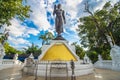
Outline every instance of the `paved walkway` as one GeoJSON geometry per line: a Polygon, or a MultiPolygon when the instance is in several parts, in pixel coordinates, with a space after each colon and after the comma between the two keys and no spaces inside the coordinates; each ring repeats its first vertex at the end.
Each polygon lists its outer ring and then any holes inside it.
{"type": "MultiPolygon", "coordinates": [[[[110,70],[100,69],[95,69],[94,73],[92,74],[87,75],[83,76],[76,77],[76,80],[120,80],[120,72],[110,70]]],[[[3,69],[5,70],[0,70],[0,80],[33,80],[36,78],[34,76],[30,76],[24,75],[22,77],[21,71],[19,67],[13,67],[15,68],[3,69]]],[[[64,78],[52,78],[52,80],[67,80],[64,78]]],[[[45,77],[38,77],[38,79],[36,80],[45,80],[45,77]]],[[[46,80],[51,80],[49,78],[46,80]]],[[[71,78],[67,79],[70,80],[70,79],[71,78]]]]}

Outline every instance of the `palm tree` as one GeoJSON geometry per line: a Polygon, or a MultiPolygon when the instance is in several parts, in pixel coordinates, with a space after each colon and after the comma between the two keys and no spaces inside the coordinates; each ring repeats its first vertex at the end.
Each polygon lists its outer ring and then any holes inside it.
{"type": "Polygon", "coordinates": [[[51,32],[47,32],[44,34],[39,36],[39,39],[42,39],[42,45],[47,44],[49,44],[49,41],[53,39],[54,39],[54,37],[52,33],[51,32]]]}
{"type": "Polygon", "coordinates": [[[41,49],[38,48],[38,46],[32,43],[32,45],[30,46],[27,47],[29,48],[23,48],[26,54],[29,54],[34,53],[32,54],[39,53],[37,54],[41,53],[41,49]]]}
{"type": "Polygon", "coordinates": [[[41,48],[38,48],[38,46],[32,43],[32,45],[30,46],[27,47],[29,48],[24,48],[24,53],[29,54],[31,54],[32,53],[34,57],[38,57],[41,53],[41,48]]]}
{"type": "Polygon", "coordinates": [[[40,35],[39,38],[39,40],[42,39],[42,45],[44,45],[47,40],[46,37],[46,35],[40,35]]]}

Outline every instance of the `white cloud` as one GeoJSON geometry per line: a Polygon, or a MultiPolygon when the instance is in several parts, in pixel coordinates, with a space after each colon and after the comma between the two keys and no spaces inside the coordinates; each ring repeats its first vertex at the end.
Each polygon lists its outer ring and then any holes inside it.
{"type": "Polygon", "coordinates": [[[16,37],[12,38],[14,37],[9,37],[9,41],[14,44],[16,45],[23,44],[29,45],[30,43],[30,42],[22,38],[14,38],[16,37]]]}
{"type": "Polygon", "coordinates": [[[14,18],[14,19],[11,20],[12,25],[11,25],[8,27],[6,28],[10,30],[9,33],[10,37],[9,35],[8,42],[9,42],[13,45],[11,46],[14,46],[16,47],[17,45],[17,48],[22,46],[20,45],[30,45],[31,44],[28,40],[24,39],[30,37],[30,35],[32,35],[37,36],[37,35],[39,32],[40,31],[34,28],[32,28],[25,26],[21,25],[21,22],[18,20],[14,18]]]}
{"type": "Polygon", "coordinates": [[[79,6],[78,8],[78,5],[83,1],[81,0],[76,0],[72,1],[70,0],[66,0],[66,4],[64,5],[66,10],[71,16],[71,18],[76,18],[79,6]]]}
{"type": "Polygon", "coordinates": [[[49,22],[48,23],[47,18],[46,14],[47,16],[46,11],[46,7],[45,9],[46,5],[44,4],[44,0],[29,0],[28,3],[28,5],[32,6],[31,7],[32,12],[33,11],[31,14],[30,19],[37,25],[39,29],[43,29],[46,30],[51,26],[49,22]]]}
{"type": "Polygon", "coordinates": [[[18,38],[9,36],[8,39],[8,41],[12,47],[13,47],[20,50],[24,48],[28,48],[26,47],[31,45],[31,43],[29,41],[23,38],[18,38]]]}
{"type": "Polygon", "coordinates": [[[25,27],[20,25],[19,21],[16,19],[12,19],[11,21],[12,25],[11,25],[8,27],[6,27],[10,30],[9,34],[10,32],[10,35],[17,37],[22,36],[24,34],[25,28],[25,27]]]}
{"type": "Polygon", "coordinates": [[[21,25],[21,22],[20,21],[16,19],[12,19],[11,22],[13,24],[6,28],[10,30],[10,32],[9,30],[10,36],[17,37],[29,37],[30,33],[31,34],[36,36],[39,32],[39,30],[34,29],[36,28],[32,28],[25,26],[21,25]]]}
{"type": "Polygon", "coordinates": [[[114,4],[120,0],[88,0],[89,4],[93,10],[94,11],[99,9],[103,9],[102,8],[106,2],[110,1],[113,5],[114,4]]]}
{"type": "Polygon", "coordinates": [[[37,36],[39,32],[39,31],[34,28],[27,28],[26,31],[27,34],[31,34],[35,36],[37,36]]]}

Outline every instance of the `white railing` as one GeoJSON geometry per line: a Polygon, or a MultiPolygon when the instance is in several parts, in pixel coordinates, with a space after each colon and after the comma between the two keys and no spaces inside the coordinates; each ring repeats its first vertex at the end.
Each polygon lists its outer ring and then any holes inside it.
{"type": "Polygon", "coordinates": [[[16,62],[13,60],[7,59],[3,59],[5,60],[2,60],[2,64],[14,64],[16,62]]]}
{"type": "Polygon", "coordinates": [[[104,60],[100,61],[98,61],[93,65],[97,68],[103,68],[112,69],[112,61],[110,60],[104,60]]]}
{"type": "Polygon", "coordinates": [[[101,60],[103,61],[98,61],[93,65],[97,68],[101,68],[114,70],[120,71],[120,63],[117,63],[113,64],[112,60],[101,60]]]}
{"type": "Polygon", "coordinates": [[[112,69],[112,61],[110,60],[103,60],[102,62],[102,66],[107,69],[112,69]]]}
{"type": "Polygon", "coordinates": [[[3,59],[2,62],[2,64],[5,64],[3,65],[8,64],[17,64],[22,65],[22,62],[18,60],[5,59],[3,59]]]}
{"type": "Polygon", "coordinates": [[[0,61],[0,70],[13,67],[14,66],[22,66],[23,64],[21,61],[17,60],[8,59],[4,59],[0,61]]]}

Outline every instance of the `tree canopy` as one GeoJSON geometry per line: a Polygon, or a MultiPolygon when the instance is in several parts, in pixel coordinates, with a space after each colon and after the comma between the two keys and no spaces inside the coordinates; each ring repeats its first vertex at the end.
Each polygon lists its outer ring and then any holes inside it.
{"type": "MultiPolygon", "coordinates": [[[[20,20],[24,20],[24,19],[29,17],[30,16],[29,13],[31,10],[30,11],[30,6],[26,5],[25,4],[26,0],[0,0],[0,30],[2,26],[3,28],[3,24],[4,26],[6,23],[7,26],[11,25],[10,20],[14,18],[16,18],[20,20]]],[[[6,30],[5,28],[5,30],[2,34],[0,31],[0,43],[3,44],[4,44],[4,43],[8,38],[9,34],[6,30]]]]}
{"type": "Polygon", "coordinates": [[[9,45],[10,44],[6,42],[4,45],[6,55],[7,54],[22,54],[22,52],[9,45]]]}
{"type": "Polygon", "coordinates": [[[25,17],[29,17],[30,6],[26,5],[24,5],[23,1],[25,2],[25,0],[4,0],[0,0],[0,27],[3,27],[1,26],[5,24],[10,25],[11,24],[10,21],[12,18],[16,18],[22,20],[24,20],[25,17]]]}
{"type": "Polygon", "coordinates": [[[78,42],[73,42],[71,45],[75,46],[75,50],[77,55],[78,55],[80,59],[83,59],[85,55],[85,52],[83,48],[81,47],[79,47],[81,46],[76,43],[78,42]]]}
{"type": "Polygon", "coordinates": [[[31,53],[35,56],[37,56],[41,54],[41,48],[38,48],[38,46],[32,43],[32,45],[27,47],[28,48],[24,48],[24,53],[27,54],[31,54],[31,53]]]}
{"type": "Polygon", "coordinates": [[[80,18],[80,22],[83,23],[78,26],[79,27],[78,32],[79,30],[79,35],[81,39],[80,41],[81,43],[84,47],[88,47],[90,54],[91,55],[93,51],[93,54],[98,53],[96,54],[101,54],[104,60],[105,59],[110,59],[109,54],[110,48],[108,40],[106,35],[109,35],[111,37],[112,41],[112,43],[120,46],[120,35],[119,37],[120,31],[120,24],[119,19],[120,21],[120,15],[119,11],[120,7],[120,3],[118,1],[116,4],[112,5],[111,2],[107,2],[103,7],[101,10],[98,10],[94,12],[90,11],[89,7],[91,6],[87,4],[89,3],[86,3],[85,6],[85,11],[89,13],[91,15],[84,17],[80,18]]]}

